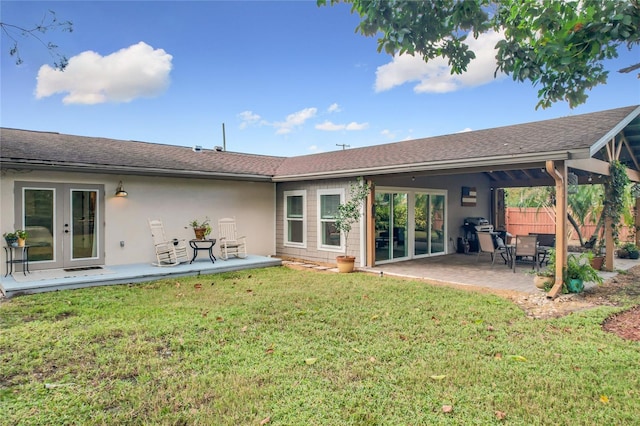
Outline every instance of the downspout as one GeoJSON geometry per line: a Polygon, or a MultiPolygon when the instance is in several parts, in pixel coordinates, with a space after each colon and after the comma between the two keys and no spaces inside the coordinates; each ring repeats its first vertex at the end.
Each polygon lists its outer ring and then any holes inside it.
{"type": "Polygon", "coordinates": [[[370,191],[366,201],[365,214],[366,229],[365,233],[366,237],[365,239],[366,253],[365,263],[367,267],[375,267],[375,188],[372,180],[368,180],[367,183],[370,187],[370,191]]]}
{"type": "Polygon", "coordinates": [[[565,161],[556,162],[548,160],[545,163],[547,173],[555,180],[556,198],[555,202],[556,212],[556,249],[555,283],[546,296],[550,298],[555,298],[560,293],[563,283],[563,271],[567,265],[567,257],[568,247],[566,227],[567,207],[567,181],[566,183],[567,169],[565,161]],[[560,168],[560,172],[556,167],[556,164],[560,168]]]}

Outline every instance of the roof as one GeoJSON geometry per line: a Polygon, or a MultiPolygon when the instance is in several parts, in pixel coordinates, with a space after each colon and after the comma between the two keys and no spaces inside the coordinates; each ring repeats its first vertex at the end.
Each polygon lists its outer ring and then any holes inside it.
{"type": "Polygon", "coordinates": [[[270,181],[284,158],[204,149],[198,152],[189,147],[166,145],[145,142],[117,140],[104,138],[77,136],[48,132],[41,132],[4,128],[0,128],[0,166],[28,166],[36,168],[109,173],[226,178],[270,181]]]}
{"type": "MultiPolygon", "coordinates": [[[[634,120],[635,126],[640,126],[640,106],[631,106],[623,108],[536,122],[427,138],[347,150],[289,158],[280,165],[276,174],[277,180],[315,176],[330,175],[386,174],[421,170],[470,167],[484,165],[489,166],[550,160],[574,159],[591,157],[591,147],[608,142],[603,138],[620,124],[634,120]]],[[[637,159],[640,152],[640,128],[636,127],[635,146],[637,159]]]]}
{"type": "Polygon", "coordinates": [[[188,147],[80,136],[4,128],[0,128],[0,166],[5,167],[23,167],[109,173],[199,177],[271,181],[307,180],[322,178],[403,173],[420,171],[535,164],[549,160],[585,159],[602,155],[601,150],[608,141],[623,130],[629,147],[621,157],[630,166],[640,157],[640,106],[630,106],[615,109],[542,121],[393,143],[289,158],[237,153],[204,149],[199,153],[188,147]]]}

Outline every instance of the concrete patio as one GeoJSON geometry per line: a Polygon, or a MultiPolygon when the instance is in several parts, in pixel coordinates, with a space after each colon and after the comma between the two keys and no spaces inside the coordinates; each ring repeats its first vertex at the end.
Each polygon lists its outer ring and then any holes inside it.
{"type": "Polygon", "coordinates": [[[45,271],[34,271],[25,275],[20,271],[8,276],[0,278],[0,290],[7,298],[19,295],[98,286],[137,283],[184,276],[194,276],[282,265],[282,259],[252,255],[248,255],[245,259],[233,258],[226,260],[219,260],[213,263],[207,258],[197,260],[191,264],[186,263],[170,267],[159,267],[147,264],[109,265],[100,270],[92,270],[73,272],[68,272],[61,269],[45,271]]]}

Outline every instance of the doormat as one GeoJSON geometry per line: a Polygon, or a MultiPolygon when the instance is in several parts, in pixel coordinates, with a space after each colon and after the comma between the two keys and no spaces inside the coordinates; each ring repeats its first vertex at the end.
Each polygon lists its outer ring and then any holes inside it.
{"type": "Polygon", "coordinates": [[[89,267],[85,268],[68,268],[71,270],[61,269],[38,270],[29,272],[25,276],[22,271],[14,271],[12,275],[15,281],[20,283],[41,281],[46,280],[69,279],[80,277],[93,276],[97,277],[101,275],[113,274],[113,271],[103,267],[89,267]]]}
{"type": "Polygon", "coordinates": [[[86,267],[66,268],[62,269],[67,272],[85,271],[90,270],[102,269],[102,267],[100,266],[88,266],[90,267],[86,267]]]}

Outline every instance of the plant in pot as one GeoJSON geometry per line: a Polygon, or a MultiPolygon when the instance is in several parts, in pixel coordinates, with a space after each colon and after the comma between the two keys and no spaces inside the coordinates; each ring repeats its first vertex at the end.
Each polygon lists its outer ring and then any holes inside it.
{"type": "Polygon", "coordinates": [[[15,232],[8,232],[3,234],[3,236],[5,239],[7,246],[12,246],[17,245],[18,236],[17,236],[15,232]]]}
{"type": "Polygon", "coordinates": [[[553,286],[555,282],[555,270],[556,256],[555,249],[550,249],[548,253],[548,262],[545,268],[537,271],[533,272],[534,276],[534,284],[536,287],[545,291],[549,291],[553,286]]]}
{"type": "Polygon", "coordinates": [[[338,204],[335,220],[335,228],[345,236],[345,252],[343,256],[338,256],[336,260],[340,272],[352,272],[354,268],[355,257],[348,255],[349,239],[349,234],[355,222],[359,220],[361,213],[361,208],[369,193],[371,188],[368,184],[364,182],[362,178],[358,178],[356,182],[351,184],[350,191],[350,199],[344,203],[338,204]]]}
{"type": "Polygon", "coordinates": [[[640,253],[638,247],[633,243],[629,242],[622,245],[618,250],[618,258],[624,258],[637,259],[640,257],[640,253]]]}
{"type": "Polygon", "coordinates": [[[206,238],[211,234],[212,230],[210,223],[210,219],[207,217],[202,221],[197,220],[193,220],[188,224],[193,228],[195,235],[196,239],[200,240],[204,240],[206,238]]]}
{"type": "Polygon", "coordinates": [[[22,247],[25,245],[25,241],[28,235],[26,230],[18,229],[20,230],[16,230],[15,233],[17,237],[18,246],[21,247],[22,247]]]}
{"type": "Polygon", "coordinates": [[[597,270],[591,266],[591,260],[593,255],[590,251],[579,255],[571,254],[567,257],[567,266],[564,273],[564,280],[568,291],[572,293],[578,293],[584,290],[584,282],[595,282],[598,284],[602,284],[602,278],[598,275],[597,270]]]}

